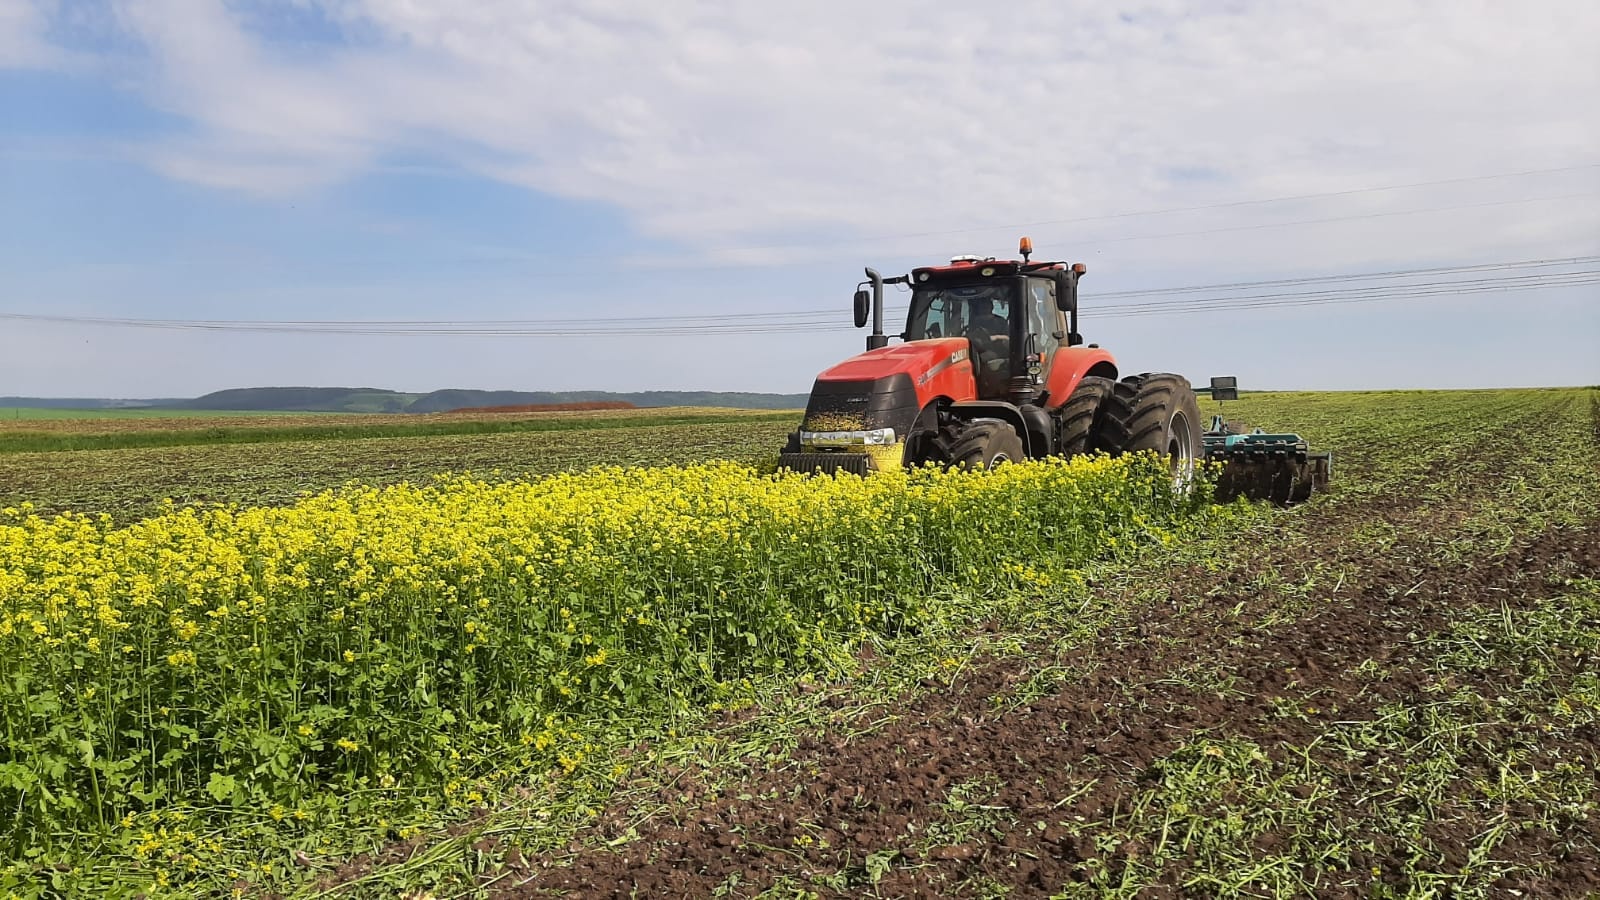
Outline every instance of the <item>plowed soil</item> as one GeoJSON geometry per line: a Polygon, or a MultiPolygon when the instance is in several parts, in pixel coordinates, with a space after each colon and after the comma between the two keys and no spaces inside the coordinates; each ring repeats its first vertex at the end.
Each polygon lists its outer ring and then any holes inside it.
{"type": "Polygon", "coordinates": [[[1335,450],[1334,491],[1308,505],[1255,518],[1244,530],[1096,569],[1089,589],[1103,614],[1086,628],[1065,609],[1019,637],[1005,621],[983,621],[967,636],[982,652],[951,670],[935,659],[913,666],[922,681],[867,678],[890,662],[864,652],[861,684],[908,684],[900,696],[848,684],[802,690],[818,712],[795,721],[747,709],[724,724],[742,751],[635,770],[576,834],[483,809],[483,818],[342,862],[316,881],[318,889],[364,895],[375,885],[449,884],[449,890],[501,897],[1457,897],[1600,897],[1600,391],[1461,395],[1311,395],[1229,410],[1270,430],[1310,430],[1319,449],[1335,450]],[[403,874],[433,859],[438,882],[403,874]]]}
{"type": "MultiPolygon", "coordinates": [[[[1245,815],[1243,856],[1294,868],[1298,893],[1345,897],[1416,893],[1419,845],[1433,850],[1427,866],[1443,887],[1473,885],[1500,896],[1592,896],[1600,892],[1600,823],[1590,809],[1558,820],[1520,801],[1470,802],[1472,776],[1523,763],[1571,764],[1592,781],[1600,762],[1600,734],[1592,722],[1553,731],[1508,757],[1516,729],[1486,727],[1455,756],[1441,804],[1422,811],[1420,831],[1404,840],[1392,831],[1405,793],[1383,782],[1413,759],[1400,747],[1353,759],[1349,750],[1320,743],[1331,730],[1380,719],[1399,705],[1424,706],[1446,689],[1493,700],[1512,689],[1518,672],[1493,668],[1441,677],[1428,640],[1479,613],[1513,620],[1600,572],[1600,518],[1593,503],[1565,522],[1536,517],[1512,535],[1489,541],[1486,530],[1522,450],[1501,439],[1420,458],[1396,480],[1439,489],[1394,490],[1293,511],[1223,564],[1135,572],[1104,590],[1125,590],[1137,613],[1090,644],[1065,647],[1040,634],[1030,653],[980,662],[949,683],[929,681],[918,695],[883,703],[866,734],[859,725],[807,736],[787,760],[711,787],[711,772],[670,772],[654,802],[618,804],[563,854],[531,859],[516,853],[487,880],[502,896],[671,897],[812,893],[823,896],[1044,896],[1144,873],[1140,896],[1271,895],[1285,890],[1209,884],[1181,855],[1141,871],[1151,847],[1118,821],[1140,821],[1186,748],[1221,758],[1229,746],[1260,747],[1289,804],[1248,812],[1249,803],[1185,812],[1205,818],[1245,815]],[[1271,819],[1299,799],[1339,838],[1330,856],[1305,859],[1306,823],[1271,819]],[[1484,834],[1514,821],[1495,853],[1520,862],[1503,877],[1478,876],[1486,861],[1467,852],[1484,834]],[[1047,690],[1022,692],[1050,673],[1047,690]]],[[[1540,677],[1564,685],[1592,670],[1594,658],[1570,654],[1549,660],[1540,677]]],[[[1575,432],[1600,444],[1600,409],[1575,432]]]]}

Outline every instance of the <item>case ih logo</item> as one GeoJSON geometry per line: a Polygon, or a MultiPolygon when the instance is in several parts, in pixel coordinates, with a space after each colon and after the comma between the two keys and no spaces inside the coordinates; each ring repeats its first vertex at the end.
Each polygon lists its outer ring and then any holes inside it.
{"type": "Polygon", "coordinates": [[[968,352],[965,348],[954,352],[946,359],[940,362],[921,375],[918,380],[918,386],[926,385],[932,378],[945,369],[968,358],[968,352]]]}

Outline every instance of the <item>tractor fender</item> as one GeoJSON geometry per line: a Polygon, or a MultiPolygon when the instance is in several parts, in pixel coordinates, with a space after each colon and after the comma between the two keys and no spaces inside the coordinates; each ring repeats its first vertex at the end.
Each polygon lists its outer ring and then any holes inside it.
{"type": "Polygon", "coordinates": [[[1003,422],[1013,428],[1022,439],[1025,452],[1029,458],[1037,458],[1048,454],[1048,432],[1036,435],[1021,409],[1015,405],[1006,402],[974,400],[949,404],[943,409],[950,418],[967,422],[983,419],[993,419],[1003,422]]]}
{"type": "Polygon", "coordinates": [[[1097,347],[1061,347],[1053,353],[1046,381],[1046,408],[1055,409],[1066,403],[1084,376],[1096,376],[1116,380],[1118,376],[1118,370],[1115,360],[1108,350],[1097,347]]]}

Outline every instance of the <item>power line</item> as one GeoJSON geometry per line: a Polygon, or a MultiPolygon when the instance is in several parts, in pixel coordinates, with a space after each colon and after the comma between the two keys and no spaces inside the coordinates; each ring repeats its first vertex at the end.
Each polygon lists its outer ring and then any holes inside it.
{"type": "MultiPolygon", "coordinates": [[[[1537,283],[1472,285],[1456,287],[1447,282],[1419,286],[1415,289],[1399,286],[1383,289],[1384,293],[1352,296],[1345,294],[1316,297],[1268,299],[1254,298],[1188,303],[1160,309],[1132,309],[1114,308],[1083,312],[1084,321],[1088,323],[1110,319],[1132,318],[1260,309],[1290,309],[1315,306],[1378,302],[1399,302],[1443,296],[1460,296],[1485,293],[1497,293],[1582,286],[1600,284],[1600,270],[1586,273],[1571,273],[1570,277],[1553,276],[1537,283]]],[[[836,332],[853,330],[847,326],[826,326],[816,330],[836,332]]]]}
{"type": "Polygon", "coordinates": [[[1166,301],[1093,307],[1081,313],[1086,321],[1106,319],[1247,309],[1279,308],[1399,300],[1417,297],[1558,288],[1600,283],[1600,269],[1499,278],[1417,282],[1413,284],[1363,287],[1342,289],[1166,301]]]}
{"type": "MultiPolygon", "coordinates": [[[[508,336],[531,337],[749,335],[841,332],[852,329],[834,317],[784,322],[659,323],[648,327],[628,320],[578,320],[539,327],[506,323],[456,323],[451,327],[375,328],[357,323],[316,325],[256,322],[210,322],[183,320],[102,319],[56,316],[28,316],[27,320],[140,328],[284,334],[394,336],[508,336]]],[[[1582,286],[1600,283],[1600,269],[1422,282],[1405,285],[1372,286],[1128,304],[1088,310],[1084,315],[1089,321],[1157,315],[1181,315],[1249,309],[1297,308],[1316,305],[1398,301],[1427,297],[1582,286]]],[[[890,315],[905,315],[902,309],[885,311],[890,315]]]]}
{"type": "Polygon", "coordinates": [[[1427,275],[1509,270],[1522,268],[1587,264],[1600,262],[1600,255],[1584,256],[1411,269],[1402,269],[1374,272],[1303,277],[1246,282],[1236,282],[1195,286],[1156,288],[1096,293],[1096,297],[1102,299],[1239,289],[1248,289],[1318,283],[1384,279],[1427,275]]]}
{"type": "MultiPolygon", "coordinates": [[[[837,307],[779,312],[726,313],[588,318],[493,320],[221,320],[75,316],[47,314],[2,313],[0,319],[117,327],[282,333],[471,335],[508,334],[527,335],[576,333],[572,329],[593,329],[596,334],[621,333],[616,329],[638,324],[634,333],[667,333],[672,330],[754,333],[750,328],[782,330],[833,325],[842,313],[837,307]]],[[[1551,269],[1600,263],[1599,255],[1370,272],[1111,292],[1093,295],[1100,312],[1181,306],[1186,308],[1256,299],[1320,296],[1326,294],[1354,295],[1385,290],[1383,286],[1350,286],[1352,282],[1424,276],[1524,271],[1533,268],[1551,269]],[[1101,300],[1220,291],[1258,291],[1269,288],[1332,283],[1347,285],[1339,288],[1188,300],[1156,300],[1122,304],[1099,304],[1101,300]]],[[[1516,278],[1558,277],[1570,273],[1548,272],[1529,276],[1415,282],[1394,287],[1423,287],[1494,282],[1515,283],[1516,278]]]]}
{"type": "Polygon", "coordinates": [[[1104,305],[1099,308],[1121,312],[1148,309],[1155,310],[1180,307],[1186,308],[1221,303],[1299,298],[1334,295],[1355,296],[1407,290],[1418,288],[1490,285],[1510,285],[1534,281],[1555,283],[1573,276],[1600,275],[1600,269],[1569,272],[1551,272],[1526,275],[1510,275],[1479,278],[1416,282],[1402,285],[1380,285],[1257,294],[1235,297],[1166,300],[1104,305]]]}
{"type": "Polygon", "coordinates": [[[1570,279],[1516,284],[1492,284],[1458,287],[1443,284],[1415,290],[1397,287],[1380,294],[1352,296],[1346,295],[1265,300],[1254,298],[1196,306],[1178,306],[1162,309],[1109,310],[1093,318],[1128,318],[1159,315],[1177,315],[1251,309],[1269,309],[1372,302],[1391,302],[1447,295],[1451,296],[1558,288],[1600,284],[1600,270],[1587,273],[1574,273],[1570,279]]]}
{"type": "MultiPolygon", "coordinates": [[[[1499,283],[1458,286],[1449,282],[1380,288],[1381,293],[1325,292],[1326,296],[1283,295],[1273,298],[1257,297],[1176,303],[1162,307],[1140,308],[1113,307],[1087,310],[1082,314],[1084,322],[1091,323],[1104,320],[1260,309],[1274,309],[1375,302],[1395,302],[1441,296],[1453,296],[1586,286],[1600,283],[1600,270],[1583,273],[1571,273],[1567,276],[1542,276],[1540,281],[1525,283],[1499,283]]],[[[841,327],[827,330],[849,330],[841,327]]]]}

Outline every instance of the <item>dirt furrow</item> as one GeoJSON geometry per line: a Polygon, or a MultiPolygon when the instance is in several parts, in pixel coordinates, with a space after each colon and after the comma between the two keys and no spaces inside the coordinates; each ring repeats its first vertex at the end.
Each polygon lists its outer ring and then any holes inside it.
{"type": "MultiPolygon", "coordinates": [[[[715,797],[670,810],[617,849],[588,849],[547,869],[530,868],[512,893],[529,896],[704,896],[719,888],[743,896],[781,884],[849,895],[868,883],[889,896],[949,895],[977,877],[1034,895],[1070,882],[1099,850],[1051,823],[1065,815],[1091,821],[1125,808],[1140,785],[1134,777],[1197,734],[1248,734],[1260,744],[1305,742],[1314,739],[1318,722],[1280,718],[1277,704],[1286,697],[1313,694],[1345,716],[1369,713],[1386,698],[1424,690],[1423,675],[1402,663],[1418,635],[1445,628],[1464,606],[1537,600],[1568,575],[1600,573],[1600,525],[1577,531],[1552,529],[1523,540],[1507,555],[1417,566],[1432,542],[1420,536],[1377,559],[1362,559],[1359,546],[1339,555],[1362,563],[1358,577],[1324,604],[1280,625],[1256,624],[1222,615],[1242,602],[1264,612],[1265,598],[1248,596],[1249,571],[1209,576],[1196,570],[1174,580],[1185,598],[1214,594],[1210,603],[1153,606],[1139,622],[1083,651],[1084,672],[1002,715],[995,704],[1026,683],[1028,668],[1018,661],[991,661],[945,693],[925,695],[889,727],[859,740],[821,737],[803,745],[787,768],[755,774],[715,797]],[[1373,687],[1349,672],[1367,661],[1408,674],[1373,687]],[[987,811],[952,823],[953,804],[987,811]]],[[[1383,510],[1340,509],[1327,518],[1351,528],[1383,510]]],[[[1397,502],[1396,519],[1413,515],[1412,504],[1397,502]]],[[[1476,507],[1468,490],[1455,505],[1476,507]]],[[[1268,555],[1261,565],[1294,565],[1268,555]]]]}

